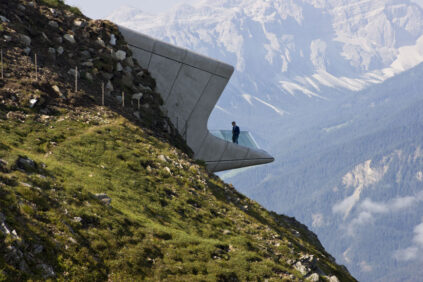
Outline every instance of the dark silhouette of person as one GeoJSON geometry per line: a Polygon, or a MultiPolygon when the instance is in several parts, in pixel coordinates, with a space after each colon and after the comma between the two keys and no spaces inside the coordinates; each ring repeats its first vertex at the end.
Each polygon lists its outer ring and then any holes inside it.
{"type": "Polygon", "coordinates": [[[237,126],[235,121],[233,121],[232,124],[233,128],[232,129],[232,139],[233,143],[238,144],[238,140],[240,133],[240,128],[237,126]]]}

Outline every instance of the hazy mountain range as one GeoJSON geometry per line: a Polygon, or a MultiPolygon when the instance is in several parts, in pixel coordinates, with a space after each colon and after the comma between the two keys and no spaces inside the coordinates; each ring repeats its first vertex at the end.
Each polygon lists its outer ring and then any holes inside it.
{"type": "Polygon", "coordinates": [[[167,13],[153,16],[133,8],[125,7],[110,16],[113,21],[147,34],[233,64],[237,70],[209,123],[209,128],[228,128],[231,120],[237,120],[243,129],[252,130],[260,144],[276,156],[275,164],[239,172],[231,180],[237,188],[269,208],[298,218],[316,231],[327,249],[336,256],[338,261],[346,264],[355,276],[363,281],[414,281],[422,275],[420,254],[423,249],[423,224],[422,220],[423,182],[423,81],[423,9],[409,0],[305,0],[301,1],[283,0],[212,0],[200,2],[194,6],[182,5],[167,13]]]}

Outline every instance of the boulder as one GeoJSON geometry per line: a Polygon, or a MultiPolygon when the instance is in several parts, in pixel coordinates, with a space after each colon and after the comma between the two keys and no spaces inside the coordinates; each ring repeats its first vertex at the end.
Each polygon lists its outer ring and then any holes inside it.
{"type": "Polygon", "coordinates": [[[63,37],[65,40],[72,44],[75,44],[76,42],[75,37],[73,35],[69,34],[65,34],[63,37]]]}
{"type": "Polygon", "coordinates": [[[33,171],[37,169],[37,165],[36,165],[35,161],[32,160],[27,157],[19,156],[16,162],[16,166],[20,169],[24,170],[25,171],[33,171]]]}
{"type": "Polygon", "coordinates": [[[31,38],[28,36],[23,34],[19,34],[18,36],[21,43],[28,47],[29,46],[31,45],[31,38]]]}
{"type": "Polygon", "coordinates": [[[122,50],[118,50],[115,54],[115,58],[120,61],[124,61],[126,58],[126,52],[122,50]]]}
{"type": "Polygon", "coordinates": [[[49,23],[48,23],[50,27],[57,29],[59,28],[59,24],[55,21],[49,21],[49,23]]]}
{"type": "Polygon", "coordinates": [[[113,34],[111,34],[110,42],[109,40],[110,45],[115,46],[116,44],[116,36],[113,34]]]}
{"type": "Polygon", "coordinates": [[[112,200],[107,194],[103,193],[98,193],[100,194],[95,194],[95,197],[102,202],[102,203],[106,205],[110,205],[111,204],[111,200],[112,200]]]}
{"type": "Polygon", "coordinates": [[[10,22],[9,19],[8,19],[5,17],[0,15],[0,20],[3,22],[9,23],[10,22]]]}

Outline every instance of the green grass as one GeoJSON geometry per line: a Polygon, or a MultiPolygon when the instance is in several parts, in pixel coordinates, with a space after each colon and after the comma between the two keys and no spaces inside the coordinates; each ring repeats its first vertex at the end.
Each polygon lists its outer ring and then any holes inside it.
{"type": "Polygon", "coordinates": [[[79,16],[81,16],[83,15],[80,10],[79,8],[71,6],[65,4],[63,0],[40,0],[40,3],[54,8],[58,8],[70,11],[75,14],[79,16]]]}
{"type": "MultiPolygon", "coordinates": [[[[0,209],[8,218],[7,223],[24,236],[25,242],[50,246],[49,251],[40,255],[42,259],[52,265],[60,278],[87,281],[104,280],[107,276],[116,281],[147,279],[154,281],[162,279],[177,280],[184,279],[202,281],[214,281],[220,277],[232,277],[235,273],[240,280],[257,280],[263,277],[273,277],[275,269],[298,276],[284,261],[292,256],[285,242],[294,241],[305,251],[321,254],[321,250],[293,236],[284,228],[277,225],[269,214],[255,203],[231,190],[218,179],[210,178],[202,167],[183,157],[183,153],[168,144],[158,140],[123,118],[113,115],[97,125],[90,125],[67,115],[56,117],[45,125],[29,117],[25,123],[9,121],[0,121],[0,133],[3,137],[0,148],[0,158],[8,162],[11,173],[0,173],[0,209]],[[38,170],[31,174],[14,170],[13,165],[19,155],[26,155],[38,162],[38,170]],[[280,240],[279,255],[269,252],[265,239],[271,239],[271,234],[284,236],[285,240],[280,240]],[[112,198],[112,207],[106,207],[93,197],[97,193],[105,193],[112,198]],[[172,161],[164,162],[157,159],[162,153],[172,161]],[[238,205],[228,201],[228,197],[241,199],[238,205]],[[166,166],[171,168],[172,176],[166,175],[163,170],[166,166]],[[246,212],[241,212],[240,207],[247,204],[251,208],[246,212]],[[82,218],[82,222],[74,221],[75,216],[82,218]]],[[[10,267],[5,274],[26,276],[14,267],[10,267]]],[[[333,271],[336,266],[328,266],[333,271]]]]}

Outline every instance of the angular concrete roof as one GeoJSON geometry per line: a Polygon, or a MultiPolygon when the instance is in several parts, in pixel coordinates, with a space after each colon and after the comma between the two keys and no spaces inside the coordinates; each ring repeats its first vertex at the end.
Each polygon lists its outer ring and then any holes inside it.
{"type": "Polygon", "coordinates": [[[206,127],[210,115],[234,71],[233,66],[227,64],[179,47],[163,42],[120,26],[120,30],[133,52],[133,56],[137,59],[141,66],[147,69],[156,81],[157,91],[161,94],[164,101],[164,109],[170,119],[193,151],[194,157],[205,161],[209,170],[215,172],[273,162],[273,157],[263,150],[249,148],[228,142],[213,136],[206,127]]]}

